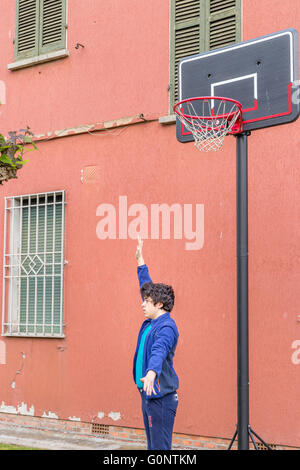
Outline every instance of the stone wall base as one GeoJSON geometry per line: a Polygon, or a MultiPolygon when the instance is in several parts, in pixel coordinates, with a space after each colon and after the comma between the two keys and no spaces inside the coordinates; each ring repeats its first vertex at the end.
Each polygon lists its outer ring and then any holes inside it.
{"type": "MultiPolygon", "coordinates": [[[[50,418],[18,415],[7,413],[0,413],[0,424],[18,426],[25,428],[30,428],[35,430],[61,432],[63,437],[64,434],[70,434],[76,437],[100,437],[112,439],[136,442],[146,442],[146,438],[144,429],[117,426],[69,420],[65,420],[50,418]]],[[[186,434],[174,432],[172,441],[173,449],[210,450],[226,450],[231,440],[218,437],[212,437],[186,434]]],[[[273,448],[277,450],[300,450],[299,448],[288,446],[267,443],[273,448]]],[[[258,443],[259,450],[266,450],[262,444],[258,443]]],[[[237,441],[232,445],[232,450],[237,449],[237,441]]],[[[251,443],[250,449],[254,447],[251,443]]]]}

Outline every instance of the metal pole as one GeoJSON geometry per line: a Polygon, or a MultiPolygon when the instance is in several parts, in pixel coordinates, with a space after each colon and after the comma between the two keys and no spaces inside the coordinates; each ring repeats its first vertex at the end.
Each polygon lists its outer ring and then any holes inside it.
{"type": "Polygon", "coordinates": [[[248,164],[247,159],[247,136],[251,134],[249,132],[236,135],[236,155],[237,159],[236,174],[237,179],[236,184],[237,224],[237,350],[237,380],[238,408],[237,412],[238,416],[237,432],[238,436],[238,450],[249,450],[249,436],[248,432],[249,420],[249,351],[248,343],[249,341],[248,332],[248,179],[247,168],[248,164]]]}

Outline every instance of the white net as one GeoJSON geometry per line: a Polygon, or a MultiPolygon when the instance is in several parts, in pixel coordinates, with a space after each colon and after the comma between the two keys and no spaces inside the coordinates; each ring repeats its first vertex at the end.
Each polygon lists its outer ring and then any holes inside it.
{"type": "Polygon", "coordinates": [[[197,98],[186,100],[182,103],[175,105],[174,109],[180,120],[186,129],[193,134],[195,147],[200,150],[206,152],[219,150],[222,147],[225,136],[231,133],[235,133],[239,131],[241,118],[241,108],[237,103],[230,100],[216,97],[209,98],[197,98]]]}

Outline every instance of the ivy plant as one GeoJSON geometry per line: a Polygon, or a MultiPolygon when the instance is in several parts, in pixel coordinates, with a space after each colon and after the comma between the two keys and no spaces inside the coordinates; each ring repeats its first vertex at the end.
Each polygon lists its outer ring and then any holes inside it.
{"type": "Polygon", "coordinates": [[[8,132],[8,138],[1,134],[0,135],[0,183],[1,185],[3,180],[7,180],[11,178],[16,178],[16,172],[29,160],[23,160],[23,154],[37,149],[36,145],[33,141],[33,134],[28,126],[26,129],[21,129],[18,131],[12,131],[8,132]],[[31,147],[28,145],[31,144],[31,147]]]}

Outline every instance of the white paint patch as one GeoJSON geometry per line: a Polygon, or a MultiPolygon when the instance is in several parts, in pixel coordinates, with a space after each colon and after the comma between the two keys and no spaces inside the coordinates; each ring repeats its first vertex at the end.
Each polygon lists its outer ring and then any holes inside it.
{"type": "Polygon", "coordinates": [[[13,406],[7,405],[2,401],[0,408],[0,412],[7,413],[17,414],[17,411],[15,407],[13,406]]]}
{"type": "Polygon", "coordinates": [[[27,404],[26,404],[22,402],[22,403],[18,408],[17,410],[18,414],[30,416],[34,416],[34,408],[33,404],[27,411],[27,404]]]}
{"type": "Polygon", "coordinates": [[[5,413],[18,414],[30,416],[34,416],[34,408],[33,404],[27,411],[27,404],[23,403],[17,407],[17,408],[13,406],[7,405],[2,401],[0,408],[0,412],[5,413]]]}
{"type": "Polygon", "coordinates": [[[44,410],[44,412],[42,416],[42,417],[47,418],[59,419],[58,418],[58,416],[54,413],[50,411],[49,410],[48,415],[44,410]]]}
{"type": "Polygon", "coordinates": [[[39,134],[35,134],[35,136],[34,137],[38,139],[45,137],[45,134],[43,133],[39,134]]]}
{"type": "Polygon", "coordinates": [[[100,419],[104,418],[105,414],[104,412],[98,412],[97,417],[100,419]]]}
{"type": "Polygon", "coordinates": [[[119,119],[104,122],[104,128],[108,128],[117,127],[130,124],[133,120],[135,118],[131,117],[127,117],[119,119]]]}
{"type": "Polygon", "coordinates": [[[74,417],[68,417],[69,420],[74,421],[80,421],[82,420],[78,417],[72,416],[74,417]]]}
{"type": "Polygon", "coordinates": [[[59,137],[66,136],[71,133],[80,133],[85,132],[90,130],[95,126],[93,125],[89,125],[83,126],[85,125],[81,126],[80,126],[72,128],[67,128],[60,130],[54,131],[54,134],[59,137]]]}
{"type": "Polygon", "coordinates": [[[108,418],[109,416],[112,420],[116,421],[121,419],[121,415],[120,412],[115,412],[111,411],[108,415],[108,418]]]}
{"type": "Polygon", "coordinates": [[[12,381],[11,384],[11,388],[14,389],[15,389],[16,383],[15,385],[15,381],[12,381]]]}

